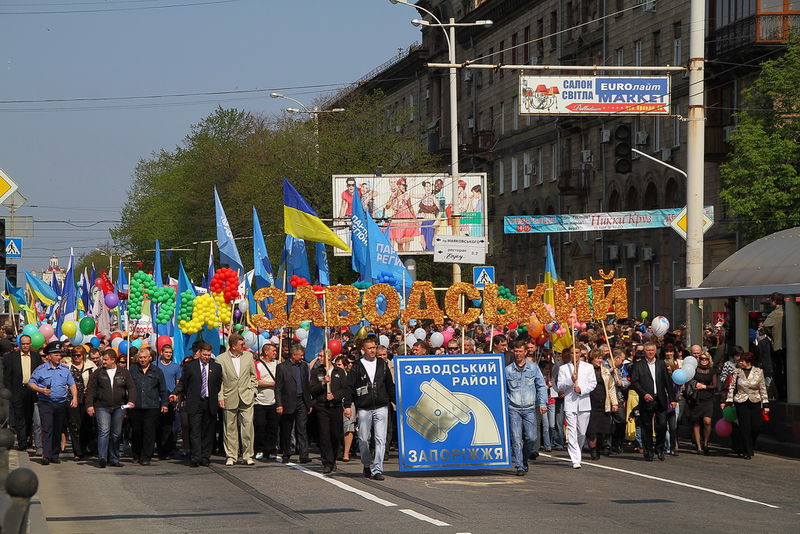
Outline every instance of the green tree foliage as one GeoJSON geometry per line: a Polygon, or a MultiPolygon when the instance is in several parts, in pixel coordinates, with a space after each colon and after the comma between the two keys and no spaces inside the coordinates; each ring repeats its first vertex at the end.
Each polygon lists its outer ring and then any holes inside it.
{"type": "MultiPolygon", "coordinates": [[[[252,229],[251,206],[256,205],[271,259],[276,268],[283,245],[283,217],[282,178],[288,178],[323,218],[331,218],[331,174],[372,173],[379,169],[384,173],[429,172],[435,170],[432,157],[425,152],[416,123],[409,123],[408,117],[390,113],[382,103],[380,94],[351,96],[344,112],[319,114],[319,120],[296,120],[293,116],[267,117],[240,110],[220,108],[193,126],[182,144],[173,151],[162,150],[137,165],[119,225],[111,232],[116,245],[147,265],[152,265],[155,239],[160,239],[162,248],[189,249],[162,258],[165,273],[177,275],[177,258],[182,259],[189,273],[197,279],[206,269],[210,240],[216,240],[213,189],[216,184],[246,269],[252,267],[252,229]],[[396,133],[395,125],[402,125],[402,133],[396,133]]],[[[355,277],[349,268],[349,258],[333,259],[331,254],[332,282],[350,283],[355,277]]]]}
{"type": "Polygon", "coordinates": [[[800,40],[793,38],[782,56],[764,63],[762,72],[754,84],[743,93],[743,109],[737,115],[738,123],[730,141],[734,150],[728,162],[721,166],[722,183],[721,196],[735,220],[735,225],[749,241],[800,224],[800,177],[797,170],[800,165],[800,94],[800,40]]]}

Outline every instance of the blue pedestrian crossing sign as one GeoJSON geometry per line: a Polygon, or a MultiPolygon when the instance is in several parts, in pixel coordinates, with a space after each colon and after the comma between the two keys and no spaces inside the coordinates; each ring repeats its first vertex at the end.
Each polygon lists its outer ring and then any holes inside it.
{"type": "Polygon", "coordinates": [[[483,288],[487,284],[495,284],[495,266],[481,266],[479,267],[473,267],[473,285],[478,288],[483,288]]]}
{"type": "Polygon", "coordinates": [[[22,258],[22,250],[23,238],[6,238],[5,243],[6,258],[22,258]]]}

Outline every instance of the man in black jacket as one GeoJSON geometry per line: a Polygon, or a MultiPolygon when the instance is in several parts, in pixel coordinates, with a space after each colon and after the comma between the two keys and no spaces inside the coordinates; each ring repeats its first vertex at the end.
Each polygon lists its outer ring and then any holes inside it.
{"type": "Polygon", "coordinates": [[[314,398],[314,405],[319,431],[319,441],[324,475],[336,471],[336,457],[340,443],[343,437],[343,407],[342,403],[347,385],[347,376],[343,369],[334,366],[329,361],[314,368],[310,385],[311,393],[314,398]]]}
{"type": "Polygon", "coordinates": [[[644,343],[644,352],[645,358],[633,364],[631,371],[631,385],[639,396],[639,404],[640,418],[645,449],[644,456],[646,461],[653,461],[654,449],[660,461],[664,461],[664,449],[667,426],[666,412],[668,405],[674,409],[676,405],[673,382],[670,376],[664,361],[656,359],[656,346],[653,342],[644,343]],[[653,429],[655,425],[655,447],[653,441],[653,429]]]}
{"type": "Polygon", "coordinates": [[[11,392],[11,409],[13,421],[13,428],[16,434],[18,450],[25,450],[30,443],[32,435],[33,416],[36,399],[36,393],[27,386],[28,380],[35,369],[43,362],[39,353],[31,350],[31,337],[23,334],[20,338],[20,345],[19,350],[7,354],[4,359],[4,369],[3,378],[5,385],[11,392]]]}
{"type": "Polygon", "coordinates": [[[151,365],[155,352],[149,347],[142,347],[137,354],[137,364],[131,367],[131,374],[137,390],[138,404],[128,412],[132,428],[132,452],[134,461],[138,461],[142,465],[149,465],[152,457],[155,446],[156,431],[159,423],[159,414],[168,412],[168,394],[163,373],[158,367],[151,365]]]}
{"type": "MultiPolygon", "coordinates": [[[[358,431],[360,451],[364,476],[376,480],[384,480],[383,471],[383,461],[389,414],[389,404],[395,402],[395,390],[392,376],[386,361],[376,357],[377,341],[373,335],[365,339],[362,344],[362,358],[355,363],[348,375],[348,387],[344,400],[344,406],[348,406],[355,401],[358,417],[358,431]],[[374,459],[370,451],[369,443],[373,434],[375,445],[374,459]]],[[[345,410],[344,417],[349,417],[349,410],[345,410]]]]}
{"type": "Polygon", "coordinates": [[[276,412],[280,417],[280,443],[283,462],[288,462],[291,455],[291,438],[292,426],[294,424],[295,440],[299,456],[299,463],[309,463],[307,428],[308,415],[312,407],[308,364],[304,359],[305,349],[298,343],[291,347],[290,358],[277,366],[275,381],[276,412]]]}
{"type": "Polygon", "coordinates": [[[218,395],[222,384],[222,367],[212,359],[211,345],[205,342],[200,342],[197,346],[198,358],[185,364],[183,374],[174,391],[169,401],[174,402],[175,396],[183,394],[189,419],[191,448],[190,467],[196,467],[200,465],[209,466],[211,451],[214,443],[215,427],[219,405],[218,395]]]}

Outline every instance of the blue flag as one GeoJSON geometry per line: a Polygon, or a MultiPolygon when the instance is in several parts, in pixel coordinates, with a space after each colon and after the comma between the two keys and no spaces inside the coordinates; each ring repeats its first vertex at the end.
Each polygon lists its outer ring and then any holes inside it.
{"type": "Polygon", "coordinates": [[[287,280],[293,275],[299,276],[309,280],[311,279],[309,265],[304,240],[295,238],[287,233],[285,241],[285,245],[281,259],[281,265],[285,271],[287,280]]]}
{"type": "Polygon", "coordinates": [[[160,252],[160,244],[158,239],[156,239],[155,244],[155,254],[153,276],[156,288],[163,286],[163,281],[161,265],[160,252]]]}
{"type": "Polygon", "coordinates": [[[74,277],[74,256],[71,254],[69,265],[65,277],[60,305],[60,312],[58,315],[56,333],[59,337],[63,334],[62,327],[65,320],[76,320],[77,302],[76,287],[74,277]]]}
{"type": "Polygon", "coordinates": [[[257,212],[255,207],[253,207],[253,250],[254,272],[253,286],[257,289],[274,286],[274,276],[270,262],[266,245],[264,239],[257,212]]]}
{"type": "MultiPolygon", "coordinates": [[[[174,361],[180,364],[185,357],[191,354],[191,346],[195,341],[197,334],[185,335],[178,329],[177,320],[177,312],[173,318],[174,328],[173,346],[174,354],[174,361]]],[[[176,310],[180,310],[182,299],[182,294],[189,289],[195,295],[194,286],[190,281],[185,271],[181,260],[179,263],[178,289],[176,305],[176,310]]]]}
{"type": "Polygon", "coordinates": [[[329,268],[326,251],[324,243],[318,242],[315,245],[315,259],[317,279],[317,283],[320,285],[326,286],[330,285],[330,279],[329,268]]]}
{"type": "Polygon", "coordinates": [[[214,191],[216,215],[216,220],[217,242],[220,253],[220,260],[222,264],[226,264],[233,270],[238,272],[240,276],[244,273],[243,265],[227,218],[215,187],[214,191]]]}
{"type": "Polygon", "coordinates": [[[213,277],[215,273],[214,262],[213,247],[213,243],[211,243],[210,248],[209,260],[208,265],[208,272],[205,278],[205,283],[202,287],[208,290],[210,282],[213,277]]]}
{"type": "Polygon", "coordinates": [[[359,276],[359,281],[372,280],[371,265],[369,260],[370,254],[368,238],[368,225],[366,215],[363,208],[357,188],[356,187],[353,196],[351,222],[352,220],[351,233],[351,247],[352,251],[351,264],[352,268],[359,276]]]}
{"type": "Polygon", "coordinates": [[[91,287],[92,282],[89,281],[89,277],[85,268],[81,278],[81,300],[83,307],[84,313],[90,309],[91,287]]]}
{"type": "Polygon", "coordinates": [[[305,356],[307,361],[309,361],[317,356],[318,352],[325,347],[325,339],[324,328],[316,326],[312,323],[309,327],[309,331],[306,343],[306,349],[305,356]]]}
{"type": "Polygon", "coordinates": [[[398,292],[403,292],[403,284],[406,292],[402,295],[403,299],[407,298],[413,282],[405,266],[390,243],[388,235],[382,231],[369,214],[364,214],[367,221],[370,271],[373,282],[384,272],[394,276],[398,292]]]}

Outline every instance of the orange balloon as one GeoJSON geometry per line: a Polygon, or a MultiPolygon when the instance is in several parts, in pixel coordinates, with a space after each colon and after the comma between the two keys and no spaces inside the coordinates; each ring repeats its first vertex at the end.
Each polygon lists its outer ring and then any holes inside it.
{"type": "Polygon", "coordinates": [[[540,336],[544,330],[544,325],[540,322],[535,314],[531,314],[527,327],[528,331],[528,335],[533,339],[540,336]]]}

